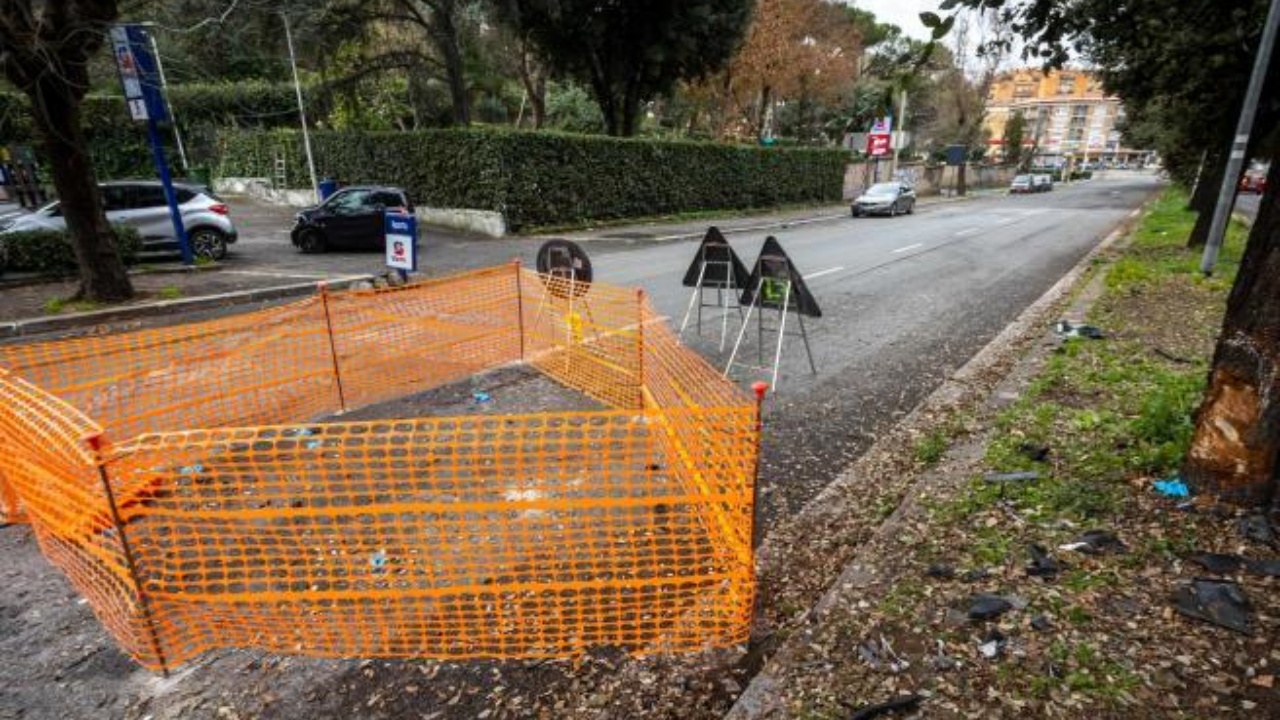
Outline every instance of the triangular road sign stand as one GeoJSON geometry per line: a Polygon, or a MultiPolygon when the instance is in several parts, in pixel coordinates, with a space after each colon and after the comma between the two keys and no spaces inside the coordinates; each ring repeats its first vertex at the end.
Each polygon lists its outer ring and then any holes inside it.
{"type": "Polygon", "coordinates": [[[745,267],[717,227],[711,227],[706,234],[695,258],[685,275],[684,284],[693,289],[678,335],[682,337],[696,308],[696,326],[699,336],[702,331],[702,316],[704,307],[720,308],[721,316],[721,330],[719,353],[724,351],[728,329],[729,309],[737,309],[740,321],[744,318],[738,291],[746,286],[747,273],[745,267]],[[715,302],[707,302],[706,294],[708,290],[715,290],[715,302]]]}
{"type": "Polygon", "coordinates": [[[724,372],[725,376],[729,376],[734,366],[749,326],[752,313],[757,315],[757,349],[759,366],[753,369],[768,370],[763,364],[764,338],[766,332],[764,317],[768,309],[776,309],[778,320],[776,329],[770,328],[769,332],[775,332],[777,337],[771,372],[771,385],[776,390],[786,331],[787,313],[795,311],[811,372],[817,373],[804,321],[805,314],[819,318],[821,314],[816,302],[788,257],[774,237],[769,237],[752,271],[751,280],[740,302],[747,307],[745,318],[724,372]]]}

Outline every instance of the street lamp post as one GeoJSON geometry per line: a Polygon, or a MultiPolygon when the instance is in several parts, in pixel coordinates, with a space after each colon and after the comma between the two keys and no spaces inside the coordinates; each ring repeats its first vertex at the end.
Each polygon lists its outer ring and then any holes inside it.
{"type": "Polygon", "coordinates": [[[305,151],[313,192],[318,203],[320,201],[318,183],[305,113],[305,107],[299,79],[294,48],[288,16],[282,12],[284,25],[300,119],[305,151]]]}

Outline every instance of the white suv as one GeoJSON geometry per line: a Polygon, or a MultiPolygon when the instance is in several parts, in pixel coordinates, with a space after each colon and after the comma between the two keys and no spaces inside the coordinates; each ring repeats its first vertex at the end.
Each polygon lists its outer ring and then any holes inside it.
{"type": "MultiPolygon", "coordinates": [[[[116,181],[99,184],[108,223],[126,225],[137,230],[142,239],[141,252],[178,251],[178,244],[161,184],[157,181],[116,181]]],[[[196,256],[219,261],[226,256],[229,244],[236,242],[238,233],[229,216],[229,207],[207,188],[195,184],[173,183],[187,236],[196,256]]],[[[59,203],[55,201],[33,212],[8,219],[0,229],[0,234],[37,230],[66,230],[59,203]]]]}

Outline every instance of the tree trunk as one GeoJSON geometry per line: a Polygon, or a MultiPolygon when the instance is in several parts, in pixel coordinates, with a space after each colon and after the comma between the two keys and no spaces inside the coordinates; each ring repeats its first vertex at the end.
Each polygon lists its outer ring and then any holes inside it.
{"type": "Polygon", "coordinates": [[[1280,510],[1280,494],[1277,489],[1280,466],[1280,187],[1280,156],[1272,159],[1267,191],[1249,239],[1229,300],[1223,328],[1216,347],[1208,388],[1197,414],[1192,444],[1183,469],[1183,477],[1193,488],[1231,502],[1252,506],[1271,505],[1273,510],[1280,510]]]}
{"type": "Polygon", "coordinates": [[[1209,153],[1206,157],[1204,166],[1190,202],[1190,208],[1198,213],[1195,224],[1188,239],[1187,248],[1203,248],[1207,240],[1212,218],[1226,168],[1226,159],[1219,153],[1209,153]]]}
{"type": "Polygon", "coordinates": [[[546,95],[547,79],[546,72],[537,61],[527,43],[522,39],[520,43],[520,65],[519,69],[520,79],[529,100],[532,123],[535,130],[542,128],[545,122],[546,112],[546,95]]]}
{"type": "Polygon", "coordinates": [[[430,33],[440,54],[450,92],[453,124],[466,127],[470,125],[470,107],[465,75],[465,67],[454,22],[452,3],[439,3],[432,6],[430,33]]]}
{"type": "Polygon", "coordinates": [[[36,129],[48,158],[53,182],[57,191],[79,268],[80,282],[77,296],[83,299],[104,302],[117,302],[133,297],[134,292],[123,263],[115,247],[110,227],[106,222],[93,166],[87,151],[80,121],[80,99],[53,73],[48,73],[28,89],[36,129]]]}
{"type": "Polygon", "coordinates": [[[967,166],[968,164],[967,159],[959,165],[957,169],[957,196],[965,196],[967,193],[967,166]]]}

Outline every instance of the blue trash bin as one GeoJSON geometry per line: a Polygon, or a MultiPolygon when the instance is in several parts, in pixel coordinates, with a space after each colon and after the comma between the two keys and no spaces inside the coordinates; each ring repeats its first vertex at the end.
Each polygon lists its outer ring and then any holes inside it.
{"type": "Polygon", "coordinates": [[[335,193],[338,188],[338,184],[337,181],[331,178],[323,178],[318,182],[320,201],[322,202],[326,200],[335,193]]]}

